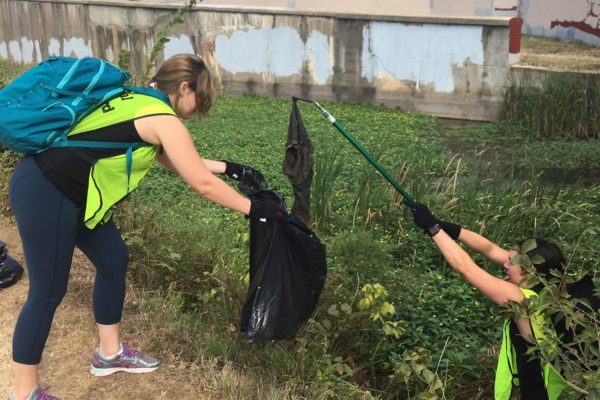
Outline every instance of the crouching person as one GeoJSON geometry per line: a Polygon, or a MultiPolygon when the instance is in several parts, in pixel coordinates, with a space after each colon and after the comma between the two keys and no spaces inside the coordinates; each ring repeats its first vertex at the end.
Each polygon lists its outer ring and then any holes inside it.
{"type": "MultiPolygon", "coordinates": [[[[436,219],[424,204],[413,204],[413,215],[415,223],[428,234],[452,268],[457,272],[471,285],[500,307],[511,301],[521,304],[528,298],[537,295],[535,288],[530,288],[522,269],[510,261],[518,252],[503,249],[477,233],[462,228],[458,225],[436,219]],[[481,254],[490,260],[504,267],[506,274],[504,279],[497,278],[478,266],[463,248],[457,244],[456,239],[470,249],[481,254]]],[[[544,339],[542,326],[549,326],[540,314],[535,314],[530,318],[525,317],[507,319],[503,325],[503,338],[496,373],[494,395],[495,400],[510,400],[514,387],[520,387],[520,400],[556,400],[565,388],[567,384],[551,365],[526,353],[528,349],[544,339]]],[[[537,272],[543,275],[547,274],[553,269],[564,271],[564,257],[557,246],[542,239],[535,239],[537,246],[526,254],[530,257],[538,255],[544,259],[543,263],[534,265],[537,272]]]]}

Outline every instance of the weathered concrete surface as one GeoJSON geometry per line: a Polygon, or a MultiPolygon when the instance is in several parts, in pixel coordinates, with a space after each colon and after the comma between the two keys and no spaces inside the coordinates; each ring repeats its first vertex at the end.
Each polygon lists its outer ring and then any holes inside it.
{"type": "MultiPolygon", "coordinates": [[[[202,4],[236,7],[270,7],[283,10],[309,10],[321,12],[339,12],[374,15],[411,16],[465,16],[488,17],[518,17],[524,18],[523,33],[528,35],[554,37],[566,40],[574,40],[596,45],[600,45],[600,0],[432,0],[320,0],[202,0],[202,4]]],[[[182,4],[182,0],[143,0],[160,4],[182,4]]],[[[140,0],[119,0],[127,2],[137,2],[140,0]]],[[[101,0],[90,0],[93,2],[101,0]]]]}
{"type": "Polygon", "coordinates": [[[523,33],[536,36],[555,37],[567,40],[576,40],[595,45],[600,45],[600,0],[520,0],[519,15],[524,20],[523,33]]]}
{"type": "MultiPolygon", "coordinates": [[[[480,17],[497,16],[503,17],[516,16],[518,0],[381,0],[297,0],[202,0],[202,4],[207,5],[237,7],[254,7],[308,11],[309,10],[321,12],[339,12],[374,15],[415,16],[428,16],[432,15],[441,16],[476,16],[480,17]]],[[[158,4],[182,4],[183,0],[145,0],[143,1],[158,4]]],[[[104,1],[140,2],[140,0],[104,0],[104,1]]],[[[89,0],[90,4],[102,0],[89,0]]]]}
{"type": "MultiPolygon", "coordinates": [[[[184,24],[176,26],[170,33],[170,39],[158,61],[180,52],[193,52],[201,55],[211,67],[221,88],[233,94],[252,93],[277,97],[299,96],[327,100],[381,103],[445,117],[484,120],[495,119],[500,109],[504,83],[508,70],[508,18],[384,16],[307,12],[284,10],[200,6],[187,15],[184,24]]],[[[0,0],[0,58],[27,63],[38,62],[51,55],[96,56],[116,62],[121,49],[132,51],[132,71],[142,71],[156,37],[180,6],[162,2],[50,0],[0,0]]]]}

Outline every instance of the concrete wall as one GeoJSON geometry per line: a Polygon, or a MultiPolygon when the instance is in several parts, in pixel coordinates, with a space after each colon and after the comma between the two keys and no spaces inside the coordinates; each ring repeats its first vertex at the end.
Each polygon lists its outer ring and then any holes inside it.
{"type": "Polygon", "coordinates": [[[520,0],[519,14],[524,21],[523,33],[528,35],[554,37],[569,40],[576,40],[600,46],[600,0],[520,0]]]}
{"type": "MultiPolygon", "coordinates": [[[[433,15],[446,16],[516,16],[518,0],[390,0],[302,0],[203,0],[201,4],[214,5],[263,7],[272,7],[281,9],[300,10],[309,10],[379,15],[418,16],[429,16],[433,15]]],[[[177,0],[153,0],[162,3],[175,3],[177,0]]]]}
{"type": "MultiPolygon", "coordinates": [[[[280,10],[240,8],[221,8],[202,5],[187,15],[185,24],[176,26],[161,58],[181,52],[199,53],[210,65],[221,88],[232,94],[253,93],[277,97],[299,96],[323,100],[381,103],[445,117],[488,120],[496,118],[501,107],[503,87],[508,70],[508,19],[488,18],[381,17],[351,14],[329,14],[280,10]]],[[[121,48],[132,51],[132,68],[141,72],[158,33],[174,14],[178,7],[166,3],[117,1],[94,2],[71,0],[0,0],[0,58],[27,63],[38,62],[50,55],[97,56],[116,62],[121,48]]]]}
{"type": "MultiPolygon", "coordinates": [[[[596,45],[600,45],[600,0],[404,0],[293,0],[203,0],[201,4],[241,7],[270,7],[279,9],[353,13],[374,15],[421,16],[467,16],[490,17],[520,17],[524,19],[523,34],[560,38],[566,40],[574,40],[596,45]]],[[[183,0],[146,0],[164,4],[181,4],[183,0]]],[[[122,0],[136,3],[140,0],[122,0]]]]}
{"type": "MultiPolygon", "coordinates": [[[[600,0],[409,0],[329,0],[325,1],[319,0],[203,0],[203,4],[255,6],[263,5],[285,9],[304,9],[382,15],[471,16],[520,17],[524,19],[523,34],[560,38],[566,40],[574,40],[596,45],[600,45],[600,0]]],[[[155,0],[167,2],[175,0],[155,0]]]]}

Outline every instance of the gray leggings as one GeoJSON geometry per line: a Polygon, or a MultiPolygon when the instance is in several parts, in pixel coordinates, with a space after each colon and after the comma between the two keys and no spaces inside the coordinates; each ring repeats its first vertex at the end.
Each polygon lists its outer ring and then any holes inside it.
{"type": "Polygon", "coordinates": [[[45,177],[32,157],[26,157],[17,166],[12,176],[9,188],[11,206],[15,215],[24,251],[29,277],[29,291],[27,299],[17,321],[13,338],[13,361],[31,365],[39,364],[56,309],[66,293],[73,253],[76,245],[91,260],[97,270],[93,292],[93,308],[96,322],[108,325],[118,323],[121,317],[125,293],[125,278],[128,261],[128,250],[112,220],[91,230],[84,226],[82,208],[71,201],[45,177]]]}

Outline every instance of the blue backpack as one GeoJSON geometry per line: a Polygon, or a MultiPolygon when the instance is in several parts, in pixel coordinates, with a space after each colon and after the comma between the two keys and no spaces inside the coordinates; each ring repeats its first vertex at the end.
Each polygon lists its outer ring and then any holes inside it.
{"type": "Polygon", "coordinates": [[[157,90],[123,85],[131,78],[128,73],[103,60],[90,57],[83,58],[51,57],[30,69],[0,91],[0,142],[14,152],[37,154],[49,148],[64,147],[123,148],[129,149],[147,145],[143,142],[135,143],[80,141],[67,141],[67,134],[77,123],[103,103],[127,91],[150,95],[169,103],[168,97],[157,90]]]}

